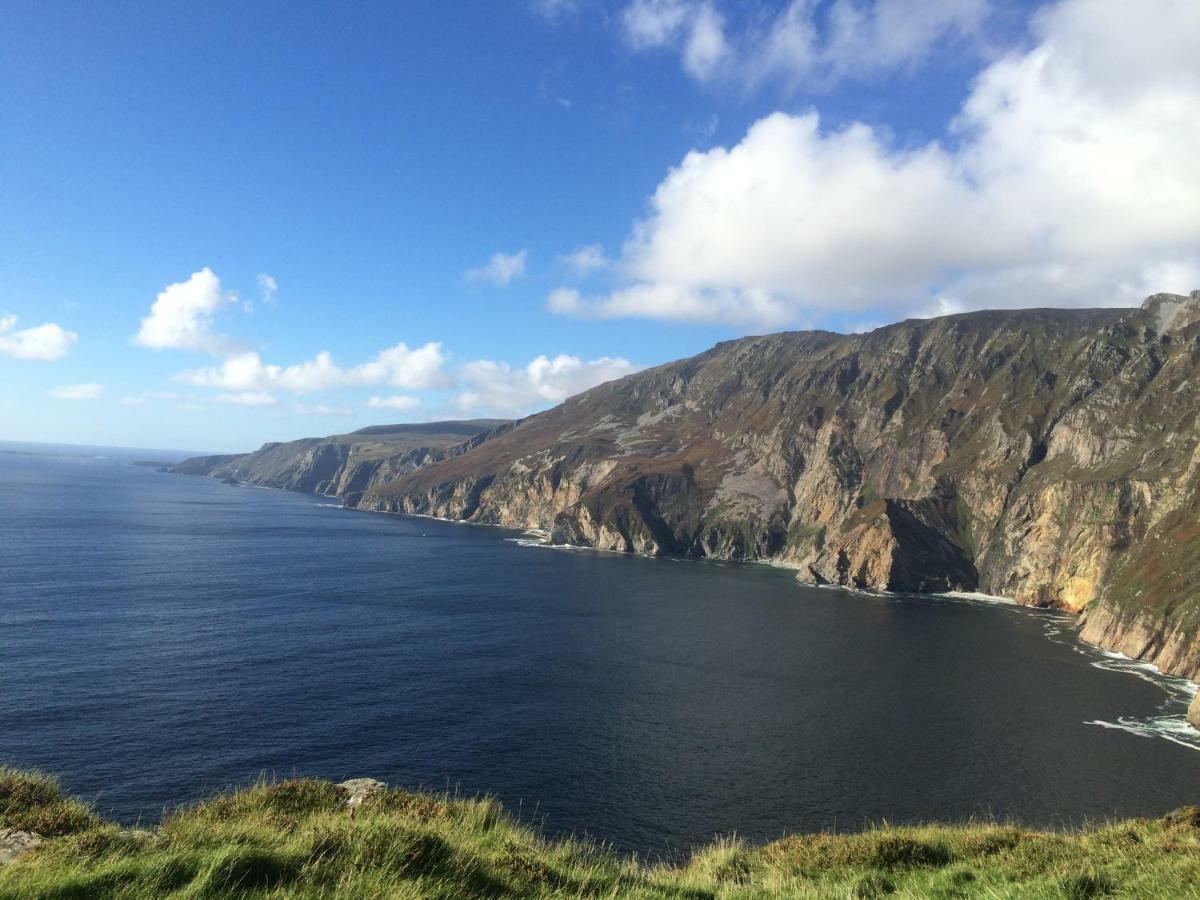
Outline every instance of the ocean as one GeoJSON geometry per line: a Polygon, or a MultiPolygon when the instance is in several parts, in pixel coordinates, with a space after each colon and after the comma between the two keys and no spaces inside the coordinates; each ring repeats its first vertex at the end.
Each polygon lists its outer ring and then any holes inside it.
{"type": "Polygon", "coordinates": [[[1189,685],[1078,643],[1067,616],[970,599],[874,595],[802,586],[789,571],[761,565],[654,559],[534,546],[517,531],[347,510],[324,498],[220,483],[132,465],[152,452],[0,444],[0,762],[55,773],[69,790],[121,822],[153,822],[172,807],[263,776],[376,777],[394,785],[497,797],[515,815],[553,835],[586,834],[625,850],[669,858],[722,833],[762,842],[795,831],[859,828],[874,821],[907,822],[991,817],[1042,826],[1066,826],[1113,816],[1157,815],[1200,798],[1200,736],[1182,723],[1189,685]]]}

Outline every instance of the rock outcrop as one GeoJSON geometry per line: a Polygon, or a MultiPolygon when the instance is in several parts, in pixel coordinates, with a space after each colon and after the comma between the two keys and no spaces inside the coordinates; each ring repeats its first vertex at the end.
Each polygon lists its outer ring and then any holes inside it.
{"type": "Polygon", "coordinates": [[[7,828],[0,828],[0,866],[9,863],[25,854],[42,846],[45,842],[41,836],[32,832],[7,828]]]}
{"type": "Polygon", "coordinates": [[[508,420],[466,420],[370,427],[348,434],[278,443],[268,443],[258,450],[247,454],[209,456],[193,458],[167,468],[174,473],[212,476],[226,481],[334,496],[352,504],[367,490],[387,483],[419,467],[469,449],[473,440],[509,426],[508,420]]]}
{"type": "Polygon", "coordinates": [[[1197,694],[1190,705],[1187,714],[1188,721],[1196,728],[1200,728],[1200,694],[1197,694]]]}
{"type": "Polygon", "coordinates": [[[903,322],[857,336],[814,331],[746,338],[597,387],[541,414],[351,484],[313,460],[311,479],[363,508],[538,529],[557,542],[639,553],[770,561],[794,566],[803,580],[872,589],[909,591],[976,590],[1013,598],[1022,603],[1084,612],[1083,637],[1195,679],[1200,668],[1200,291],[1188,296],[1157,294],[1136,309],[990,311],[903,322]]]}
{"type": "Polygon", "coordinates": [[[355,778],[337,784],[335,788],[339,796],[343,798],[342,806],[352,812],[356,810],[372,797],[378,796],[387,790],[387,783],[371,778],[355,778]]]}

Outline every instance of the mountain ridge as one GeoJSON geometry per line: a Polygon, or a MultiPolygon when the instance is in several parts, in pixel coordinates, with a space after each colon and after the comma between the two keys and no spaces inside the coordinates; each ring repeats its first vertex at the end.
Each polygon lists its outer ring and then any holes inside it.
{"type": "Polygon", "coordinates": [[[1081,613],[1083,638],[1188,677],[1200,677],[1200,536],[1200,392],[1200,295],[1153,294],[1138,308],[995,310],[900,322],[858,336],[822,331],[783,332],[722,342],[702,353],[598,386],[548,410],[376,472],[356,489],[326,478],[350,506],[546,531],[552,542],[642,553],[769,561],[793,566],[801,579],[869,590],[915,591],[976,590],[1081,613]]]}

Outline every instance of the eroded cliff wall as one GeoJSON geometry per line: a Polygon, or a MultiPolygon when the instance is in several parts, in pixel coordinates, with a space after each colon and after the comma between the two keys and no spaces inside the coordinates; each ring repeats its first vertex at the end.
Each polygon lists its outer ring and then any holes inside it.
{"type": "Polygon", "coordinates": [[[640,553],[773,561],[794,565],[802,579],[887,591],[977,590],[1073,611],[1086,610],[1084,637],[1194,677],[1200,675],[1195,609],[1200,605],[1200,570],[1161,557],[1167,546],[1189,559],[1200,550],[1200,533],[1192,534],[1199,495],[1200,296],[1152,296],[1138,309],[988,311],[898,324],[863,335],[801,332],[731,341],[703,354],[598,387],[469,450],[367,488],[361,507],[540,529],[553,541],[640,553]]]}
{"type": "Polygon", "coordinates": [[[1200,291],[1188,296],[1154,295],[1137,309],[991,311],[904,322],[861,335],[800,331],[726,342],[705,353],[605,384],[518,423],[489,423],[468,436],[435,427],[386,446],[350,436],[267,446],[253,455],[191,460],[178,470],[337,495],[362,508],[537,529],[556,542],[638,553],[771,561],[796,567],[800,579],[871,589],[909,591],[977,590],[1083,614],[1083,638],[1195,678],[1200,674],[1200,306],[1200,291]]]}

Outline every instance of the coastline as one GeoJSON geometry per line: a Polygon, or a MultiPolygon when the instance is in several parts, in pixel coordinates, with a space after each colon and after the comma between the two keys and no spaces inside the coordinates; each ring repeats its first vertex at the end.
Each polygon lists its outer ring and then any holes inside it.
{"type": "MultiPolygon", "coordinates": [[[[487,522],[477,522],[425,514],[366,508],[348,504],[336,495],[308,492],[238,481],[229,487],[252,487],[323,498],[339,502],[321,505],[326,507],[418,519],[426,519],[450,524],[507,529],[520,532],[520,536],[506,539],[520,546],[565,551],[586,551],[653,558],[644,554],[577,544],[553,543],[549,540],[550,533],[544,530],[487,522]]],[[[1080,645],[1112,660],[1129,663],[1128,667],[1109,670],[1144,678],[1170,694],[1181,690],[1180,685],[1186,685],[1192,698],[1200,696],[1200,684],[1185,676],[1168,672],[1152,662],[1082,638],[1086,610],[1077,613],[1055,608],[1053,613],[1070,617],[1073,634],[1080,645]]],[[[867,596],[907,596],[937,598],[974,602],[1036,611],[1042,608],[1021,603],[1013,598],[974,591],[951,591],[920,594],[886,591],[874,591],[839,585],[826,585],[797,578],[798,582],[809,587],[832,589],[867,596]]],[[[732,562],[736,564],[764,565],[795,572],[802,571],[798,565],[770,559],[742,560],[719,560],[684,557],[660,557],[686,562],[732,562]]],[[[1160,717],[1171,721],[1180,720],[1190,735],[1194,734],[1196,742],[1183,745],[1200,751],[1200,729],[1190,721],[1186,710],[1178,716],[1160,717]]],[[[1142,733],[1120,724],[1095,722],[1090,723],[1142,733]]],[[[178,474],[164,469],[163,474],[178,474]]]]}

